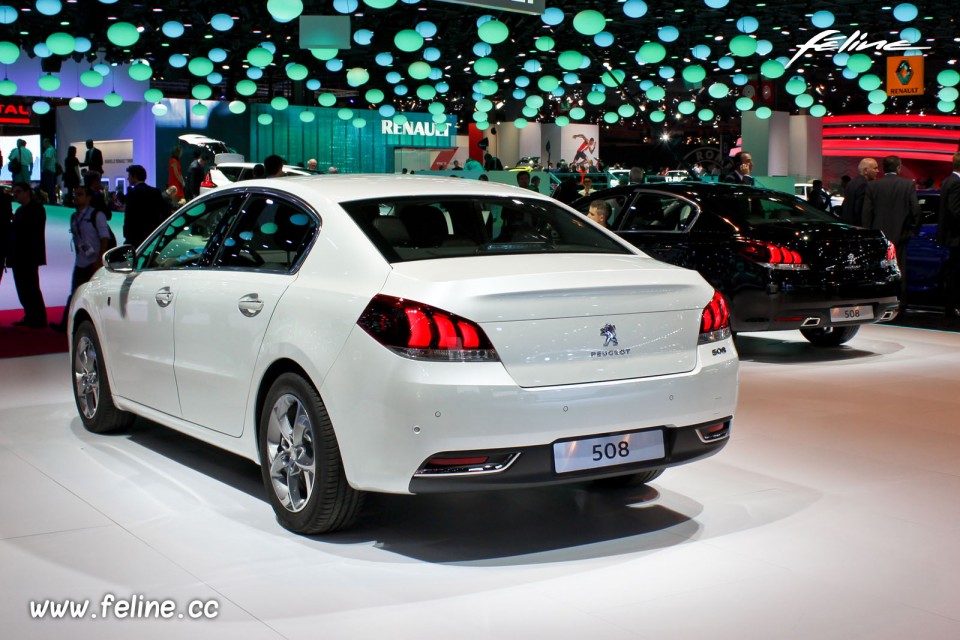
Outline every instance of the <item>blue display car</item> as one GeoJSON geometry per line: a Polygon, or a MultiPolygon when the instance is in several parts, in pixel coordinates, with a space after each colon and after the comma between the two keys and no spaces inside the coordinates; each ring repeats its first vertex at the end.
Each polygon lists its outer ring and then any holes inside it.
{"type": "Polygon", "coordinates": [[[921,205],[922,217],[920,233],[909,241],[907,248],[907,273],[908,301],[918,303],[942,304],[942,270],[949,256],[949,250],[937,244],[938,216],[940,195],[938,191],[918,191],[918,199],[921,205]]]}

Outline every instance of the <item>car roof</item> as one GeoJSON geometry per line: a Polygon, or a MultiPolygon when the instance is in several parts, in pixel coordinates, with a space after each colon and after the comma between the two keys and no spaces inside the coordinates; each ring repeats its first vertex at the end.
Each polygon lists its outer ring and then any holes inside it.
{"type": "Polygon", "coordinates": [[[782,192],[758,187],[754,187],[731,183],[704,182],[695,180],[674,182],[659,182],[625,185],[599,190],[587,196],[577,199],[570,205],[576,207],[585,202],[640,191],[667,193],[671,193],[698,200],[705,200],[717,197],[725,197],[732,196],[745,191],[759,192],[781,196],[785,195],[794,196],[782,192]]]}
{"type": "Polygon", "coordinates": [[[528,198],[545,200],[560,205],[558,201],[534,191],[506,184],[446,176],[415,176],[387,174],[325,174],[321,175],[287,176],[280,180],[269,178],[243,181],[215,191],[220,194],[233,190],[265,188],[284,191],[308,201],[318,201],[347,202],[382,197],[389,198],[447,196],[521,196],[528,198]]]}

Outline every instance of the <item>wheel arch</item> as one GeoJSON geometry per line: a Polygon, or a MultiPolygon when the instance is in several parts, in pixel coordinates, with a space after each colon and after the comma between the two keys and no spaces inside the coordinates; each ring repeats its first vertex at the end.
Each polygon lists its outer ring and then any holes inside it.
{"type": "Polygon", "coordinates": [[[299,375],[319,393],[319,389],[303,367],[295,361],[289,358],[281,358],[270,365],[262,376],[257,392],[254,410],[255,439],[258,457],[260,456],[260,431],[262,427],[260,420],[268,392],[276,380],[285,373],[293,373],[299,375]]]}

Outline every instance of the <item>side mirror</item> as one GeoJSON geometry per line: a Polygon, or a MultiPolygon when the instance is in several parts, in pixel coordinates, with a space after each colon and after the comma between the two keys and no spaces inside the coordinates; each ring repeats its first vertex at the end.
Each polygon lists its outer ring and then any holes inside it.
{"type": "Polygon", "coordinates": [[[106,252],[103,257],[104,266],[109,272],[118,273],[128,273],[133,271],[133,262],[135,254],[135,247],[128,245],[122,245],[111,249],[106,252]]]}

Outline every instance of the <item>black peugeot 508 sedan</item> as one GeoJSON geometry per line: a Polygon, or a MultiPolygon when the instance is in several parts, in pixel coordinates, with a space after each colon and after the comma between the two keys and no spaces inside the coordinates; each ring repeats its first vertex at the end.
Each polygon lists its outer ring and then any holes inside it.
{"type": "Polygon", "coordinates": [[[604,200],[611,206],[610,228],[652,257],[697,271],[728,299],[733,331],[739,332],[798,329],[815,346],[837,346],[851,339],[863,324],[891,320],[897,315],[900,276],[893,245],[879,232],[849,225],[789,194],[741,185],[692,182],[632,185],[607,189],[575,201],[571,206],[586,214],[594,200],[604,200]]]}

